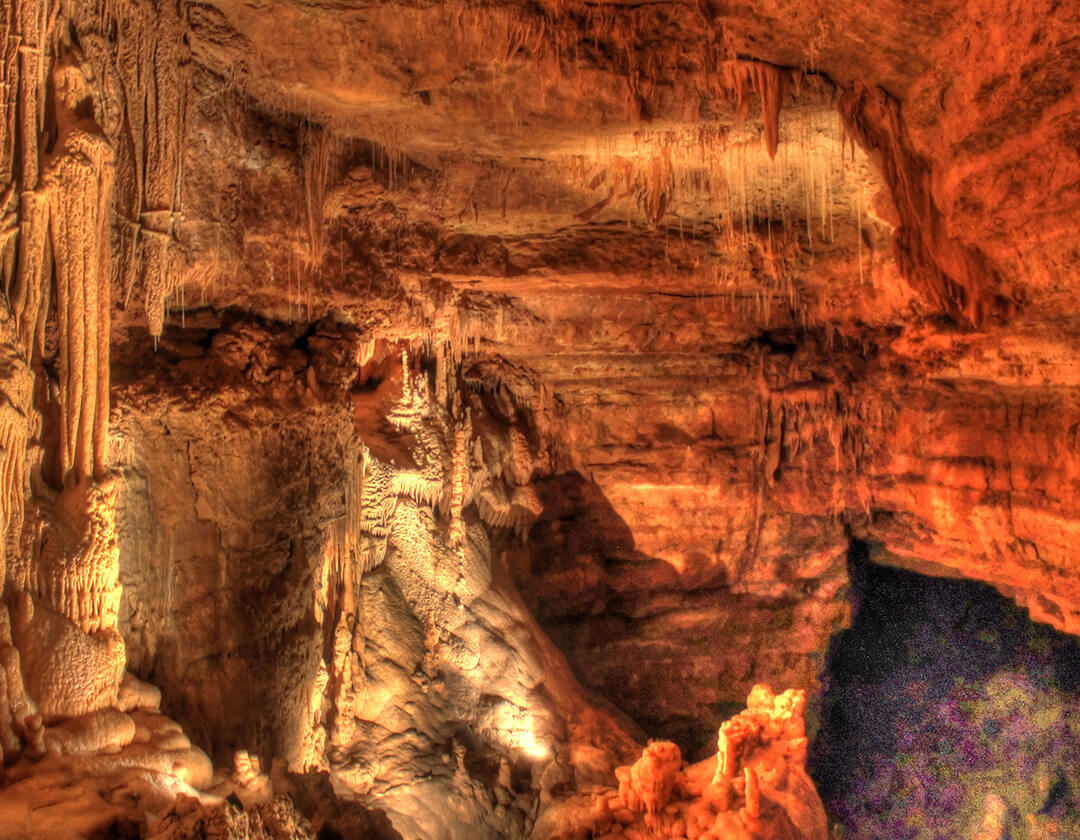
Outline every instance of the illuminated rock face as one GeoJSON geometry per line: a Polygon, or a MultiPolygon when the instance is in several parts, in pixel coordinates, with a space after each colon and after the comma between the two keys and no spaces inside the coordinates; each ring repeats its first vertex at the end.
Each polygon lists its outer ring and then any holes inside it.
{"type": "Polygon", "coordinates": [[[59,494],[55,503],[43,512],[47,523],[36,566],[36,594],[57,612],[65,616],[87,634],[116,630],[120,600],[118,537],[115,518],[115,494],[112,487],[83,482],[66,488],[59,494]]]}
{"type": "Polygon", "coordinates": [[[720,727],[717,755],[698,763],[684,766],[678,746],[669,742],[651,741],[633,765],[616,768],[617,791],[600,789],[592,794],[592,808],[583,812],[571,800],[553,808],[540,822],[537,833],[540,838],[605,837],[645,837],[699,840],[770,838],[822,840],[828,836],[825,812],[805,769],[807,744],[803,714],[805,692],[791,689],[778,696],[761,683],[752,689],[745,710],[720,727]]]}
{"type": "MultiPolygon", "coordinates": [[[[243,359],[210,354],[205,369],[233,386],[227,399],[204,392],[165,409],[166,436],[141,413],[157,397],[153,379],[168,366],[158,359],[147,381],[118,384],[124,402],[116,423],[120,519],[135,537],[120,553],[126,603],[121,615],[137,672],[153,675],[175,715],[200,722],[192,730],[223,764],[238,749],[283,759],[296,772],[324,773],[351,797],[384,811],[405,836],[500,837],[522,835],[541,788],[605,774],[635,746],[611,713],[595,709],[520,602],[495,549],[516,542],[527,507],[509,517],[479,503],[485,497],[520,499],[531,469],[530,430],[512,417],[513,406],[453,384],[440,388],[398,351],[385,351],[377,381],[345,403],[311,402],[310,392],[289,392],[275,410],[278,429],[265,424],[263,373],[251,361],[270,350],[257,343],[243,359]],[[267,697],[265,718],[255,722],[249,713],[252,690],[267,697]],[[150,559],[170,550],[171,577],[159,578],[150,559]],[[146,487],[144,476],[167,472],[175,464],[177,481],[146,487]],[[242,464],[254,483],[239,493],[232,473],[242,464]],[[245,605],[269,604],[275,623],[245,605]],[[256,522],[260,542],[253,544],[250,523],[256,522]],[[289,501],[287,518],[280,514],[280,498],[289,501]],[[213,604],[219,617],[204,625],[213,604]]],[[[238,346],[222,332],[215,343],[238,346]]],[[[237,325],[230,334],[259,335],[237,325]]]]}
{"type": "MultiPolygon", "coordinates": [[[[73,825],[78,835],[174,809],[160,833],[187,831],[227,791],[250,798],[260,817],[217,811],[221,831],[311,831],[346,799],[384,810],[407,837],[525,836],[541,813],[593,785],[607,785],[648,736],[668,738],[619,774],[625,810],[659,820],[683,796],[676,756],[701,757],[719,729],[715,798],[692,829],[749,832],[769,823],[780,790],[752,760],[767,703],[724,723],[760,679],[815,694],[831,636],[849,621],[845,557],[852,538],[878,542],[888,564],[985,581],[1054,628],[1080,634],[1076,441],[1080,420],[1075,229],[1080,208],[1078,14],[1072,3],[932,0],[922,3],[631,3],[345,4],[17,0],[0,8],[0,294],[0,503],[4,609],[0,624],[0,739],[11,778],[0,804],[21,832],[52,788],[83,785],[100,813],[73,825]],[[212,786],[199,807],[172,800],[212,786]]],[[[996,793],[978,830],[990,837],[1009,813],[996,793]]],[[[62,808],[44,815],[51,829],[77,817],[62,808]]],[[[797,692],[770,709],[796,714],[797,692]]]]}
{"type": "Polygon", "coordinates": [[[532,511],[512,500],[505,511],[479,502],[487,498],[515,499],[529,472],[522,433],[498,424],[480,395],[460,391],[453,381],[439,396],[431,392],[427,377],[412,373],[407,354],[401,368],[401,393],[385,416],[396,430],[412,435],[411,465],[387,463],[366,447],[361,451],[361,488],[357,496],[367,509],[382,511],[377,529],[369,530],[362,517],[356,546],[346,546],[341,555],[357,559],[326,581],[324,632],[333,632],[332,656],[320,664],[313,707],[320,712],[312,742],[319,746],[301,760],[305,766],[329,770],[331,780],[353,792],[361,801],[386,811],[396,829],[407,836],[498,837],[524,835],[536,792],[530,785],[514,784],[512,768],[535,775],[541,787],[551,784],[540,776],[589,772],[573,759],[574,751],[587,751],[609,762],[632,746],[618,721],[591,707],[554,648],[523,609],[492,548],[493,541],[506,540],[532,511]],[[483,766],[501,769],[484,782],[483,766]],[[365,572],[361,558],[379,558],[365,572]],[[446,813],[459,815],[452,824],[443,819],[446,813]]]}

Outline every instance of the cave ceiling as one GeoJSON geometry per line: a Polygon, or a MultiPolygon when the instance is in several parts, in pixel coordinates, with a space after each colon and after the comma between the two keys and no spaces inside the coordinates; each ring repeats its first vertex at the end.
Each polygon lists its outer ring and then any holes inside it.
{"type": "MultiPolygon", "coordinates": [[[[111,157],[109,243],[112,326],[92,339],[110,347],[113,411],[206,398],[224,406],[237,380],[258,381],[274,400],[325,400],[381,375],[404,341],[422,355],[444,341],[476,388],[500,388],[531,409],[546,475],[574,472],[595,483],[629,531],[630,550],[669,564],[685,589],[713,579],[768,590],[770,575],[800,552],[836,557],[849,533],[884,541],[896,563],[986,579],[1060,628],[1077,629],[1080,613],[1073,552],[1080,325],[1074,267],[1080,179],[1076,78],[1080,17],[1060,2],[738,3],[323,4],[223,2],[19,4],[12,19],[24,34],[5,66],[23,68],[18,114],[11,97],[3,170],[35,182],[38,122],[44,174],[69,132],[89,124],[108,141],[83,153],[111,157]],[[278,326],[244,333],[244,317],[278,326]]],[[[21,208],[14,178],[4,204],[7,232],[42,218],[21,208]]],[[[61,453],[103,470],[105,414],[98,413],[93,451],[61,453]]],[[[43,332],[46,361],[63,369],[63,333],[43,332]]],[[[69,229],[64,247],[78,251],[80,229],[69,229]]],[[[53,192],[53,219],[68,199],[53,192]]]]}
{"type": "MultiPolygon", "coordinates": [[[[144,244],[159,238],[167,270],[128,269],[114,309],[113,376],[124,384],[192,355],[229,310],[312,331],[332,322],[370,359],[374,340],[450,341],[471,360],[473,376],[543,403],[538,422],[553,441],[550,469],[574,469],[600,484],[646,553],[685,569],[687,556],[729,565],[738,545],[763,550],[761,517],[809,517],[832,544],[836,523],[888,542],[899,562],[988,579],[1058,626],[1076,627],[1080,591],[1071,583],[1077,367],[1076,224],[1080,194],[1076,76],[1080,19],[1068,3],[971,2],[382,4],[264,2],[181,4],[156,19],[160,53],[175,64],[159,70],[139,121],[128,118],[130,155],[156,119],[158,148],[143,153],[147,200],[127,199],[144,244]],[[717,517],[689,501],[703,489],[726,512],[717,517]],[[672,508],[688,518],[674,527],[662,519],[672,508]]],[[[104,34],[96,17],[73,14],[85,54],[104,34]]]]}

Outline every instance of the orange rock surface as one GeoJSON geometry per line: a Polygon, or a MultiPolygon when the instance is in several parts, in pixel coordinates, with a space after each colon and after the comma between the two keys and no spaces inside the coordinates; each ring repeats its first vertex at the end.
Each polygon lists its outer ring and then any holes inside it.
{"type": "MultiPolygon", "coordinates": [[[[719,728],[723,788],[746,833],[771,814],[769,772],[753,751],[804,736],[770,731],[774,713],[801,713],[802,695],[781,695],[720,727],[760,679],[815,693],[830,637],[849,622],[847,555],[852,539],[870,541],[882,563],[988,582],[1054,628],[1080,635],[1080,457],[1080,284],[1076,284],[1080,211],[1080,9],[1057,0],[583,2],[373,3],[13,0],[0,9],[0,513],[2,582],[0,744],[15,785],[72,785],[87,772],[30,766],[42,753],[151,762],[162,807],[196,788],[258,781],[266,820],[314,827],[344,801],[381,811],[404,837],[523,838],[543,811],[612,777],[650,736],[669,740],[620,773],[622,804],[657,820],[686,793],[674,756],[701,757],[719,728]],[[183,729],[151,758],[124,695],[135,677],[183,729]],[[274,798],[292,784],[302,820],[274,798]],[[277,759],[278,785],[260,780],[277,759]]],[[[87,793],[149,832],[148,812],[96,778],[87,793]]],[[[202,812],[182,799],[168,822],[183,832],[202,812]]]]}
{"type": "Polygon", "coordinates": [[[684,765],[677,744],[655,741],[648,744],[634,765],[616,768],[617,792],[603,789],[592,793],[593,808],[585,819],[570,801],[554,809],[539,822],[536,835],[542,838],[613,837],[703,840],[769,838],[824,840],[827,836],[825,812],[806,772],[806,742],[803,710],[805,691],[791,689],[778,696],[762,683],[753,687],[744,711],[724,723],[718,735],[718,754],[699,763],[684,765]]]}

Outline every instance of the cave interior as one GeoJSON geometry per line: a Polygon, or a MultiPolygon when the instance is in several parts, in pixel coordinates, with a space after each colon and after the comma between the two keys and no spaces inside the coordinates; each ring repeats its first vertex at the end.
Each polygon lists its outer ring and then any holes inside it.
{"type": "Polygon", "coordinates": [[[1080,282],[1080,5],[1059,0],[644,0],[4,0],[0,65],[0,839],[281,840],[1076,840],[1080,827],[1080,282]]]}

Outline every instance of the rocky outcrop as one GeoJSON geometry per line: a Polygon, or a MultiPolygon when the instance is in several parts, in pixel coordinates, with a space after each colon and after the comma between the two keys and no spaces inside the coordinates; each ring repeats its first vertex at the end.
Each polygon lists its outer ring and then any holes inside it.
{"type": "Polygon", "coordinates": [[[721,726],[717,741],[717,754],[699,763],[686,766],[676,743],[651,741],[634,764],[616,768],[617,791],[601,788],[592,794],[593,807],[583,814],[579,803],[571,799],[546,811],[534,835],[540,838],[615,837],[637,838],[648,837],[699,840],[719,838],[801,838],[823,840],[828,835],[825,813],[805,769],[807,743],[804,717],[805,691],[788,690],[777,697],[766,685],[755,685],[747,700],[747,708],[721,726]]]}

